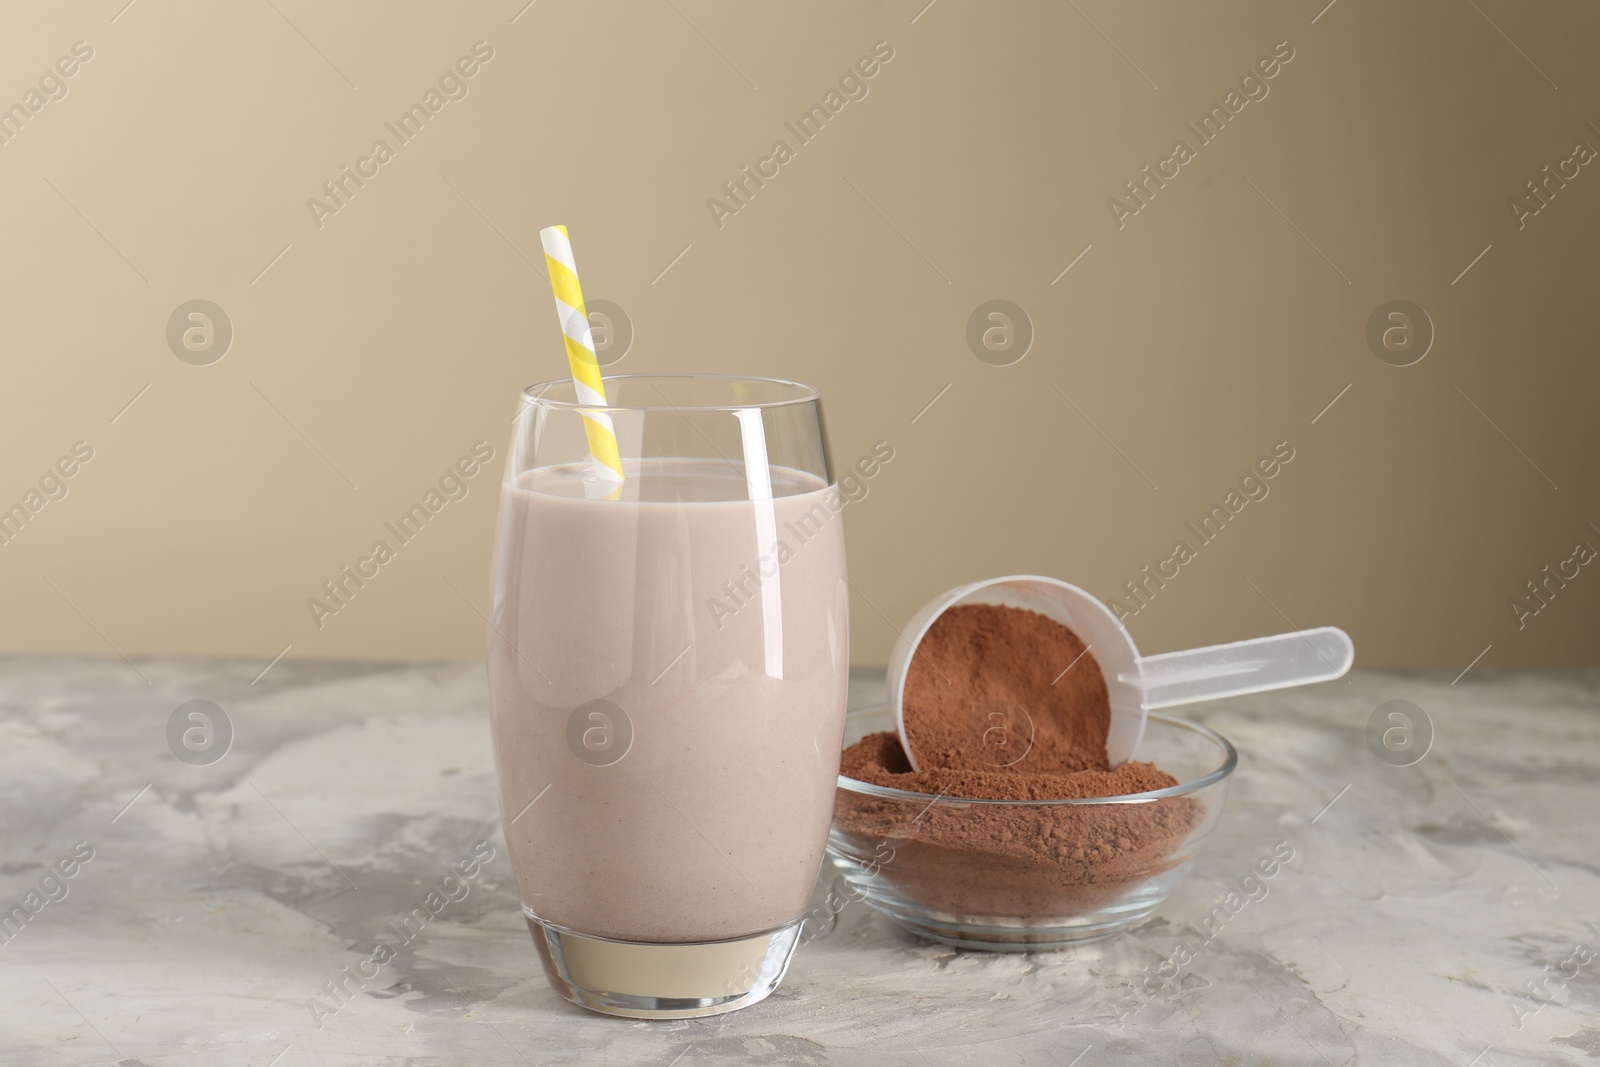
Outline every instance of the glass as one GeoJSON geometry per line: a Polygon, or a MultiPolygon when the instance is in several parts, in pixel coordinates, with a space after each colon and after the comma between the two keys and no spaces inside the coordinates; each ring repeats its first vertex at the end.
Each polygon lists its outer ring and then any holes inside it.
{"type": "MultiPolygon", "coordinates": [[[[1001,951],[1039,951],[1111,936],[1149,917],[1188,873],[1219,820],[1227,783],[1238,759],[1230,742],[1202,725],[1152,712],[1134,759],[1153,762],[1180,783],[1167,789],[1107,798],[1034,801],[957,799],[877,786],[840,775],[829,852],[852,894],[914,934],[960,947],[1001,951]]],[[[847,745],[872,732],[895,730],[894,712],[886,706],[850,713],[846,731],[847,745]]]]}
{"type": "Polygon", "coordinates": [[[551,985],[574,1004],[638,1019],[713,1015],[758,1002],[776,987],[788,964],[821,862],[834,802],[848,681],[848,602],[840,495],[834,485],[818,393],[795,382],[727,377],[627,375],[605,378],[607,408],[583,407],[569,379],[525,390],[503,486],[494,560],[488,675],[502,818],[524,912],[551,985]],[[585,419],[607,418],[617,439],[625,477],[620,487],[598,475],[588,452],[585,419]]]}

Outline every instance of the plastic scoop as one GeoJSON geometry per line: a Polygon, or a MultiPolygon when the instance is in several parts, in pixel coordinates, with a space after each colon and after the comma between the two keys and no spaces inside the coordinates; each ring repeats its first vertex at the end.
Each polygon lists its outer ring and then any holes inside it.
{"type": "Polygon", "coordinates": [[[1343,676],[1353,663],[1354,649],[1348,634],[1332,626],[1152,656],[1141,656],[1130,634],[1109,608],[1092,594],[1063,581],[1041,576],[1017,575],[973,583],[950,590],[922,607],[902,632],[889,658],[888,683],[902,745],[914,769],[921,770],[905,735],[903,701],[905,682],[917,647],[938,616],[951,607],[966,604],[992,604],[1033,610],[1070,628],[1085,642],[1104,672],[1112,711],[1106,751],[1113,768],[1131,758],[1141,742],[1149,710],[1327,681],[1343,676]]]}

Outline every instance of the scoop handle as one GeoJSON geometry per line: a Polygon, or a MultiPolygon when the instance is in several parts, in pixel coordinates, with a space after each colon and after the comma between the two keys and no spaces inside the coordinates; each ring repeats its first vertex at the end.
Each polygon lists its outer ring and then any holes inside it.
{"type": "Polygon", "coordinates": [[[1308,630],[1140,658],[1144,707],[1149,710],[1327,681],[1344,675],[1353,663],[1354,651],[1350,636],[1334,626],[1308,630]]]}

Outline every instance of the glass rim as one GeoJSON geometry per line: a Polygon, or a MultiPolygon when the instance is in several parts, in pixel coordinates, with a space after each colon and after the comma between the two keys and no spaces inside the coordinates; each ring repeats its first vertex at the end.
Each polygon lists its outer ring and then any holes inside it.
{"type": "MultiPolygon", "coordinates": [[[[1173,716],[1150,712],[1147,719],[1198,734],[1220,747],[1223,755],[1220,765],[1201,777],[1171,787],[1115,796],[1087,798],[1021,799],[962,798],[939,794],[930,794],[867,783],[841,774],[837,775],[837,788],[856,794],[934,804],[942,800],[953,804],[1015,806],[1091,805],[1145,803],[1197,793],[1228,778],[1237,767],[1238,757],[1236,749],[1225,737],[1206,726],[1173,716]]],[[[849,712],[850,717],[893,710],[886,705],[875,705],[849,712]]]]}
{"type": "Polygon", "coordinates": [[[818,402],[822,394],[816,387],[787,379],[759,376],[689,373],[631,374],[602,375],[602,382],[621,382],[629,380],[697,380],[785,387],[794,391],[795,395],[769,400],[738,403],[690,404],[674,404],[663,396],[663,404],[610,403],[603,405],[585,404],[576,400],[558,399],[543,395],[544,391],[562,387],[574,388],[574,380],[570,377],[556,378],[528,385],[521,392],[524,407],[542,407],[578,411],[604,412],[609,411],[668,412],[712,412],[754,409],[770,409],[818,402]]]}

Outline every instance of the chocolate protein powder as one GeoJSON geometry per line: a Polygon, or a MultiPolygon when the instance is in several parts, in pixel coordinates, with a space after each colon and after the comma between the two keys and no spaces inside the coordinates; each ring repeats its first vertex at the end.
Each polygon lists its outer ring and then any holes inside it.
{"type": "Polygon", "coordinates": [[[927,795],[929,804],[841,791],[836,804],[836,827],[865,853],[884,853],[878,842],[886,842],[894,854],[879,872],[903,895],[923,907],[979,922],[1066,919],[1105,905],[1176,862],[1174,854],[1203,818],[1203,808],[1190,796],[1106,804],[968,805],[960,798],[1016,801],[1109,798],[1171,787],[1178,781],[1148,762],[1131,761],[1111,769],[1105,750],[1111,711],[1105,679],[1094,656],[1072,630],[1034,611],[998,605],[959,605],[942,613],[919,644],[906,679],[902,701],[905,732],[922,768],[915,771],[895,732],[872,733],[844,751],[840,773],[859,781],[927,795]]]}
{"type": "Polygon", "coordinates": [[[904,732],[917,765],[924,769],[1037,771],[1054,775],[1081,770],[1107,770],[1106,741],[1110,723],[1109,691],[1097,660],[1072,630],[1037,612],[997,605],[975,604],[952,607],[939,616],[923,637],[910,664],[902,696],[904,732]]]}

